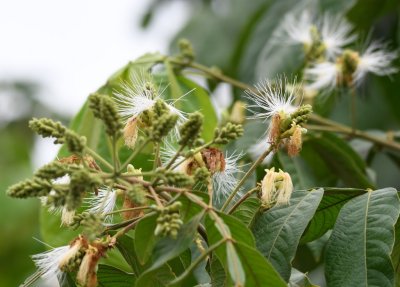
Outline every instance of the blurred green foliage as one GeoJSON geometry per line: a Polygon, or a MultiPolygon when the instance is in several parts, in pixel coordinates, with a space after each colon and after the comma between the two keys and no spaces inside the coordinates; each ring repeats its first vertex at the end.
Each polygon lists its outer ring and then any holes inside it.
{"type": "Polygon", "coordinates": [[[10,185],[31,175],[32,171],[32,153],[35,142],[34,134],[28,127],[28,122],[34,115],[49,115],[61,118],[60,115],[56,115],[38,101],[35,97],[39,90],[38,85],[28,81],[17,81],[13,82],[0,82],[0,101],[8,111],[9,117],[0,117],[0,148],[1,152],[0,161],[0,229],[1,233],[0,240],[0,269],[2,270],[0,278],[0,286],[17,286],[36,269],[28,256],[45,250],[45,246],[33,238],[41,239],[38,214],[39,210],[39,202],[30,200],[17,201],[6,196],[5,191],[10,185]]]}

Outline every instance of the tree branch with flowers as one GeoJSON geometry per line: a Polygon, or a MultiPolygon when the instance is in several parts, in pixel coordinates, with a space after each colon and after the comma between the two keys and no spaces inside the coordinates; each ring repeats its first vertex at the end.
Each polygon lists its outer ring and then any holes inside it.
{"type": "MultiPolygon", "coordinates": [[[[361,159],[347,144],[348,138],[337,136],[343,134],[368,141],[382,148],[399,152],[400,143],[359,130],[354,116],[350,127],[312,112],[315,98],[334,89],[348,89],[353,97],[368,72],[383,76],[398,72],[392,63],[398,52],[388,50],[386,44],[373,42],[362,53],[348,48],[357,38],[350,25],[340,17],[326,15],[316,22],[307,11],[299,15],[288,14],[276,38],[287,45],[303,45],[304,66],[295,78],[279,76],[261,82],[254,87],[196,62],[193,48],[187,40],[181,40],[179,55],[147,54],[123,67],[92,95],[68,128],[58,122],[45,118],[31,120],[29,125],[40,136],[53,138],[55,144],[62,144],[58,158],[36,171],[33,177],[12,186],[7,191],[8,195],[17,198],[39,198],[43,206],[43,219],[48,229],[48,238],[66,240],[63,246],[55,246],[43,253],[31,256],[38,271],[21,285],[30,286],[37,280],[57,279],[62,286],[285,286],[311,286],[308,277],[292,266],[299,245],[323,241],[325,248],[325,274],[329,286],[368,286],[375,280],[385,286],[393,286],[396,278],[393,266],[398,260],[392,253],[395,242],[394,229],[400,210],[397,190],[393,188],[376,189],[361,159]],[[192,71],[218,82],[224,82],[243,91],[228,115],[218,120],[206,89],[187,77],[192,71]],[[308,188],[300,188],[301,168],[294,167],[304,148],[321,159],[315,166],[316,171],[338,170],[339,183],[335,186],[316,185],[308,188]],[[238,151],[238,143],[247,138],[254,141],[238,151]],[[256,136],[250,136],[250,126],[255,123],[259,125],[256,136]],[[348,270],[354,270],[355,276],[348,276],[348,270]],[[299,285],[295,275],[305,282],[299,285]]],[[[353,100],[350,111],[355,114],[356,106],[353,100]]]]}

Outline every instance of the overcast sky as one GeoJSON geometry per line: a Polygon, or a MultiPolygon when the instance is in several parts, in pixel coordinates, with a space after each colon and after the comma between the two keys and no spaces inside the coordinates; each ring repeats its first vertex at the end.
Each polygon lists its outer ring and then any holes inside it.
{"type": "MultiPolygon", "coordinates": [[[[0,0],[0,80],[26,79],[38,82],[41,87],[40,100],[59,112],[70,116],[76,113],[88,95],[102,85],[111,74],[128,62],[147,52],[167,52],[168,44],[171,38],[185,22],[188,8],[184,1],[175,1],[163,7],[149,28],[143,31],[139,26],[141,18],[151,1],[120,0],[114,1],[98,0],[0,0]]],[[[36,167],[52,160],[56,154],[58,147],[53,146],[51,140],[38,138],[37,143],[34,148],[33,162],[36,167]]],[[[12,100],[4,101],[0,96],[0,110],[13,111],[12,100]]]]}
{"type": "Polygon", "coordinates": [[[162,9],[148,30],[143,31],[138,27],[141,17],[151,1],[143,1],[121,0],[116,1],[96,0],[8,0],[0,0],[0,79],[28,79],[37,80],[42,86],[43,90],[41,96],[44,102],[61,111],[70,115],[76,112],[83,102],[86,96],[102,85],[109,75],[129,61],[147,52],[167,52],[167,45],[170,39],[184,22],[187,8],[182,1],[173,1],[162,9]]]}

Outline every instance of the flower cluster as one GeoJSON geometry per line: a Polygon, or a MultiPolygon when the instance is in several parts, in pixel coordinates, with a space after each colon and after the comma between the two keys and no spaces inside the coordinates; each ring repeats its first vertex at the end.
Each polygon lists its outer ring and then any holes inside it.
{"type": "Polygon", "coordinates": [[[360,85],[367,74],[372,73],[380,76],[389,75],[398,71],[392,64],[393,60],[397,58],[397,51],[391,51],[386,43],[379,41],[374,41],[370,43],[361,51],[354,50],[348,47],[357,40],[357,36],[353,31],[352,25],[346,21],[342,15],[336,15],[326,14],[320,18],[312,17],[310,12],[305,11],[298,15],[291,13],[286,16],[283,21],[282,27],[275,35],[280,42],[292,45],[300,44],[303,45],[306,61],[306,68],[304,72],[304,77],[307,83],[306,90],[311,91],[315,90],[320,91],[331,90],[337,87],[351,87],[360,85]]]}

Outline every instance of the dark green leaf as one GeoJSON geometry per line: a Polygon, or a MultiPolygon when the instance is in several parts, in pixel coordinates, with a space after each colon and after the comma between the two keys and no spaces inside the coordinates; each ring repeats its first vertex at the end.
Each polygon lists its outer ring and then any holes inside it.
{"type": "Polygon", "coordinates": [[[147,216],[142,218],[138,223],[135,229],[134,245],[137,257],[138,257],[139,261],[142,265],[146,263],[149,259],[151,255],[156,242],[156,237],[154,233],[155,229],[157,225],[157,215],[147,216]]]}
{"type": "Polygon", "coordinates": [[[133,271],[136,275],[137,277],[143,270],[143,268],[140,263],[137,257],[134,244],[134,239],[131,237],[127,235],[122,235],[124,236],[119,236],[117,240],[116,246],[121,254],[129,265],[130,265],[133,271]]]}
{"type": "Polygon", "coordinates": [[[188,248],[192,242],[197,232],[197,228],[199,223],[203,216],[203,214],[199,214],[189,222],[181,227],[178,234],[177,238],[175,239],[168,237],[159,240],[154,248],[153,255],[154,260],[152,265],[148,271],[154,270],[158,268],[165,263],[170,260],[178,256],[188,248]]]}
{"type": "Polygon", "coordinates": [[[274,207],[260,216],[254,224],[253,228],[253,232],[256,238],[257,249],[268,259],[286,281],[289,280],[291,269],[291,263],[295,255],[298,244],[301,236],[316,210],[323,196],[323,190],[319,189],[310,192],[306,191],[297,191],[293,193],[288,205],[274,207]]]}
{"type": "Polygon", "coordinates": [[[163,265],[159,268],[150,272],[145,272],[137,279],[135,287],[163,287],[168,285],[168,282],[170,282],[176,278],[175,274],[172,272],[171,268],[168,264],[164,264],[166,265],[163,265]]]}
{"type": "Polygon", "coordinates": [[[334,134],[325,132],[326,133],[309,134],[309,138],[308,143],[313,147],[315,152],[327,162],[332,172],[334,173],[348,185],[351,187],[366,188],[372,188],[373,185],[366,175],[366,167],[364,162],[360,157],[346,142],[335,135],[334,134]]]}
{"type": "Polygon", "coordinates": [[[260,209],[261,203],[259,199],[254,197],[250,197],[243,202],[232,214],[232,216],[236,217],[238,219],[248,227],[251,227],[255,219],[258,214],[260,209]]]}
{"type": "Polygon", "coordinates": [[[101,263],[98,267],[97,275],[98,281],[98,286],[101,287],[131,287],[134,285],[136,277],[132,274],[127,273],[114,267],[102,264],[101,263]]]}
{"type": "Polygon", "coordinates": [[[347,188],[324,188],[324,195],[321,201],[315,214],[308,225],[301,239],[301,243],[309,242],[315,240],[321,236],[333,227],[340,210],[345,203],[351,199],[357,196],[366,192],[366,191],[361,189],[347,188]]]}
{"type": "Polygon", "coordinates": [[[394,241],[394,226],[399,215],[400,205],[396,190],[390,188],[367,192],[366,193],[351,200],[344,206],[340,212],[329,241],[326,248],[325,268],[327,282],[328,286],[379,286],[381,287],[394,285],[394,271],[390,256],[394,241]]]}

